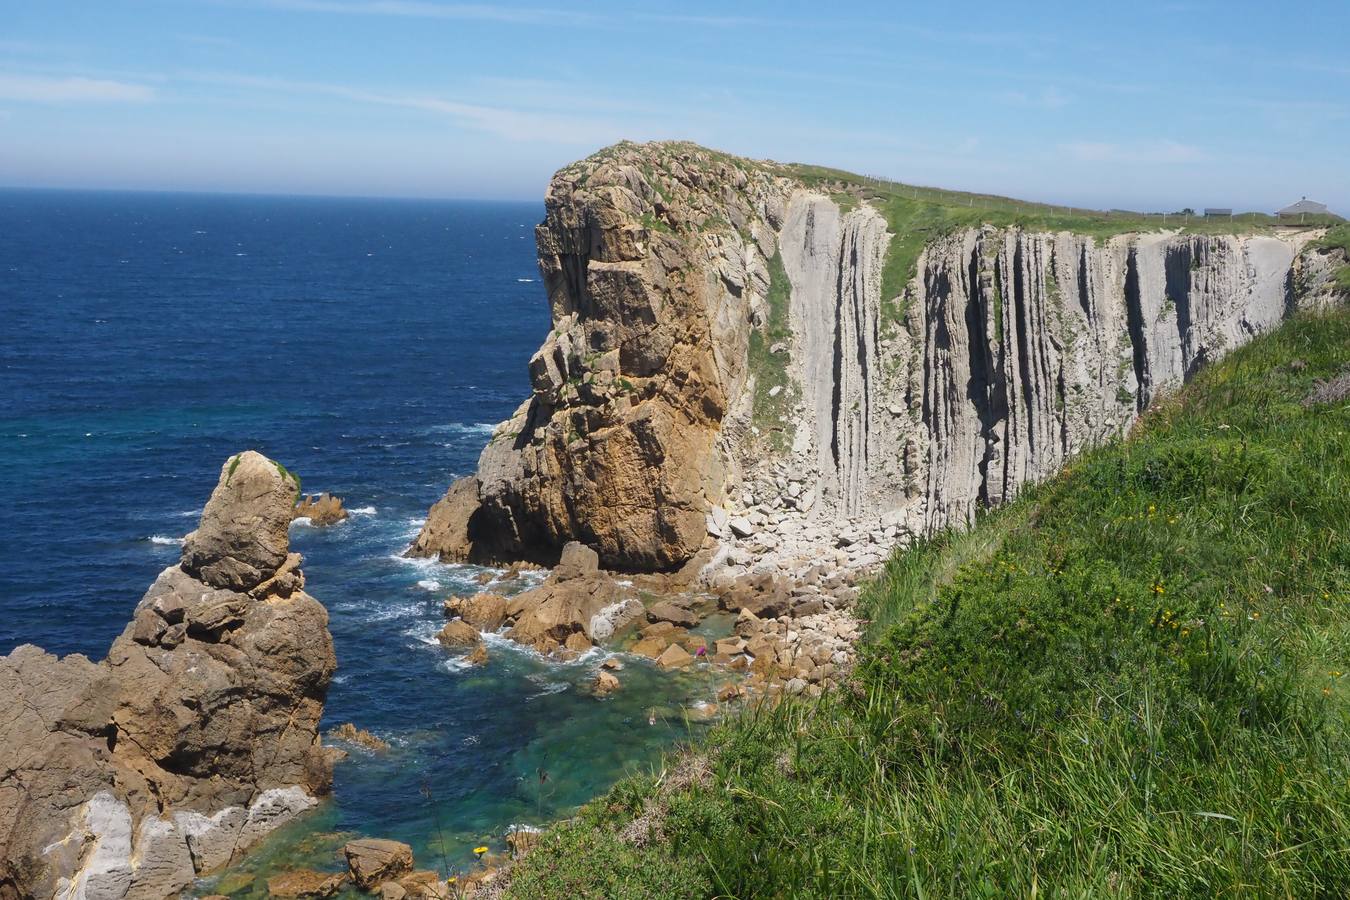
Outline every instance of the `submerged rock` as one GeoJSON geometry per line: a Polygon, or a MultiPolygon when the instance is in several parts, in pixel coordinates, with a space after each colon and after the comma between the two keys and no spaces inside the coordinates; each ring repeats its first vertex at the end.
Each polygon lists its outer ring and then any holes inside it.
{"type": "Polygon", "coordinates": [[[330,730],[329,737],[334,739],[348,742],[376,752],[384,752],[389,750],[389,744],[367,730],[356,727],[352,722],[346,722],[330,730]]]}
{"type": "Polygon", "coordinates": [[[373,890],[383,882],[395,880],[413,870],[413,855],[411,847],[405,843],[382,839],[360,839],[346,843],[343,849],[353,884],[364,890],[373,890]]]}
{"type": "Polygon", "coordinates": [[[75,654],[61,659],[26,645],[0,659],[0,696],[18,699],[0,733],[0,897],[53,896],[67,892],[113,900],[175,896],[197,876],[226,864],[269,832],[315,805],[331,779],[331,761],[319,740],[318,726],[335,662],[325,609],[304,591],[299,555],[290,554],[286,529],[297,491],[295,479],[269,459],[250,451],[227,460],[198,528],[185,540],[182,563],[162,571],[101,664],[75,654]]]}
{"type": "Polygon", "coordinates": [[[593,691],[596,696],[605,696],[617,690],[621,687],[621,683],[619,679],[608,671],[599,671],[592,682],[592,687],[593,691]]]}
{"type": "Polygon", "coordinates": [[[309,869],[302,869],[281,874],[267,879],[267,889],[270,897],[285,898],[328,898],[334,896],[341,888],[348,877],[344,874],[324,873],[309,869]]]}

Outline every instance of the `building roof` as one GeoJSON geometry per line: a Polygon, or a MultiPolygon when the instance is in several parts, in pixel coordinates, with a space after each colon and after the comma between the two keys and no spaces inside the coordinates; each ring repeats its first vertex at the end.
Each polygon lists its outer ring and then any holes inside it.
{"type": "Polygon", "coordinates": [[[1329,211],[1326,205],[1313,201],[1309,200],[1305,197],[1299,201],[1279,210],[1277,215],[1319,214],[1325,214],[1329,211]]]}

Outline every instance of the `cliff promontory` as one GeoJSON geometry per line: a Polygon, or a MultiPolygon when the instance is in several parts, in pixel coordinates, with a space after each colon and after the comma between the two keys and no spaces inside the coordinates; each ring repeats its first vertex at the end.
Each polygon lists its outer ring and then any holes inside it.
{"type": "Polygon", "coordinates": [[[850,568],[874,565],[898,542],[973,518],[978,509],[1011,500],[1022,485],[1049,477],[1077,452],[1121,433],[1159,396],[1177,387],[1199,367],[1281,322],[1296,306],[1325,303],[1336,259],[1309,249],[1317,231],[1163,227],[1146,221],[1035,212],[987,214],[805,167],[753,162],[682,143],[622,144],[559,171],[548,188],[545,219],[535,232],[554,328],[529,365],[533,393],[493,435],[474,475],[461,479],[433,509],[411,552],[457,559],[554,561],[566,541],[593,546],[607,569],[674,570],[698,555],[737,569],[770,563],[792,571],[828,554],[850,568]]]}
{"type": "Polygon", "coordinates": [[[0,725],[0,898],[162,898],[176,895],[198,875],[225,865],[266,834],[315,804],[330,782],[332,762],[320,744],[318,726],[335,659],[324,606],[305,593],[299,555],[290,552],[287,531],[299,489],[294,478],[279,465],[251,450],[228,459],[196,529],[185,540],[181,562],[160,573],[102,663],[77,655],[58,658],[28,644],[0,659],[0,694],[12,700],[0,725]]]}

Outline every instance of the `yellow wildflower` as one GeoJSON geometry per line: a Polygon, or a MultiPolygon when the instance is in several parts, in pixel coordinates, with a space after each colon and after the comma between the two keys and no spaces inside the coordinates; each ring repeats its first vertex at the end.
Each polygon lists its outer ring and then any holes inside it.
{"type": "Polygon", "coordinates": [[[486,846],[475,847],[473,852],[477,855],[480,856],[486,853],[490,849],[486,846]]]}

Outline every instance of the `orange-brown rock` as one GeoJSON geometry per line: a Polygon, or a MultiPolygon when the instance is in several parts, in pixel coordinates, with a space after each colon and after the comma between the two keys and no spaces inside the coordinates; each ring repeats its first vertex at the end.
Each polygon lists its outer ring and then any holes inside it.
{"type": "Polygon", "coordinates": [[[536,231],[540,269],[549,297],[554,328],[528,365],[534,393],[496,433],[480,458],[475,484],[456,484],[429,517],[414,552],[550,561],[568,541],[579,540],[596,549],[607,568],[632,571],[670,570],[687,561],[704,543],[710,498],[721,498],[726,466],[716,441],[731,397],[739,395],[746,381],[752,298],[767,295],[769,278],[762,254],[773,255],[772,238],[746,241],[745,234],[772,235],[764,220],[780,216],[788,182],[769,169],[682,144],[622,145],[557,172],[547,191],[545,221],[536,231]]]}
{"type": "Polygon", "coordinates": [[[447,623],[436,636],[439,643],[446,647],[471,647],[481,642],[481,634],[477,629],[460,619],[456,619],[447,623]]]}
{"type": "Polygon", "coordinates": [[[508,599],[502,596],[490,593],[481,593],[465,597],[453,597],[445,601],[444,608],[448,616],[457,616],[481,631],[488,632],[496,632],[507,619],[508,599]]]}
{"type": "Polygon", "coordinates": [[[293,518],[308,518],[311,525],[323,527],[332,525],[347,519],[349,515],[343,504],[342,499],[327,492],[323,492],[317,496],[305,495],[294,509],[293,518]]]}

